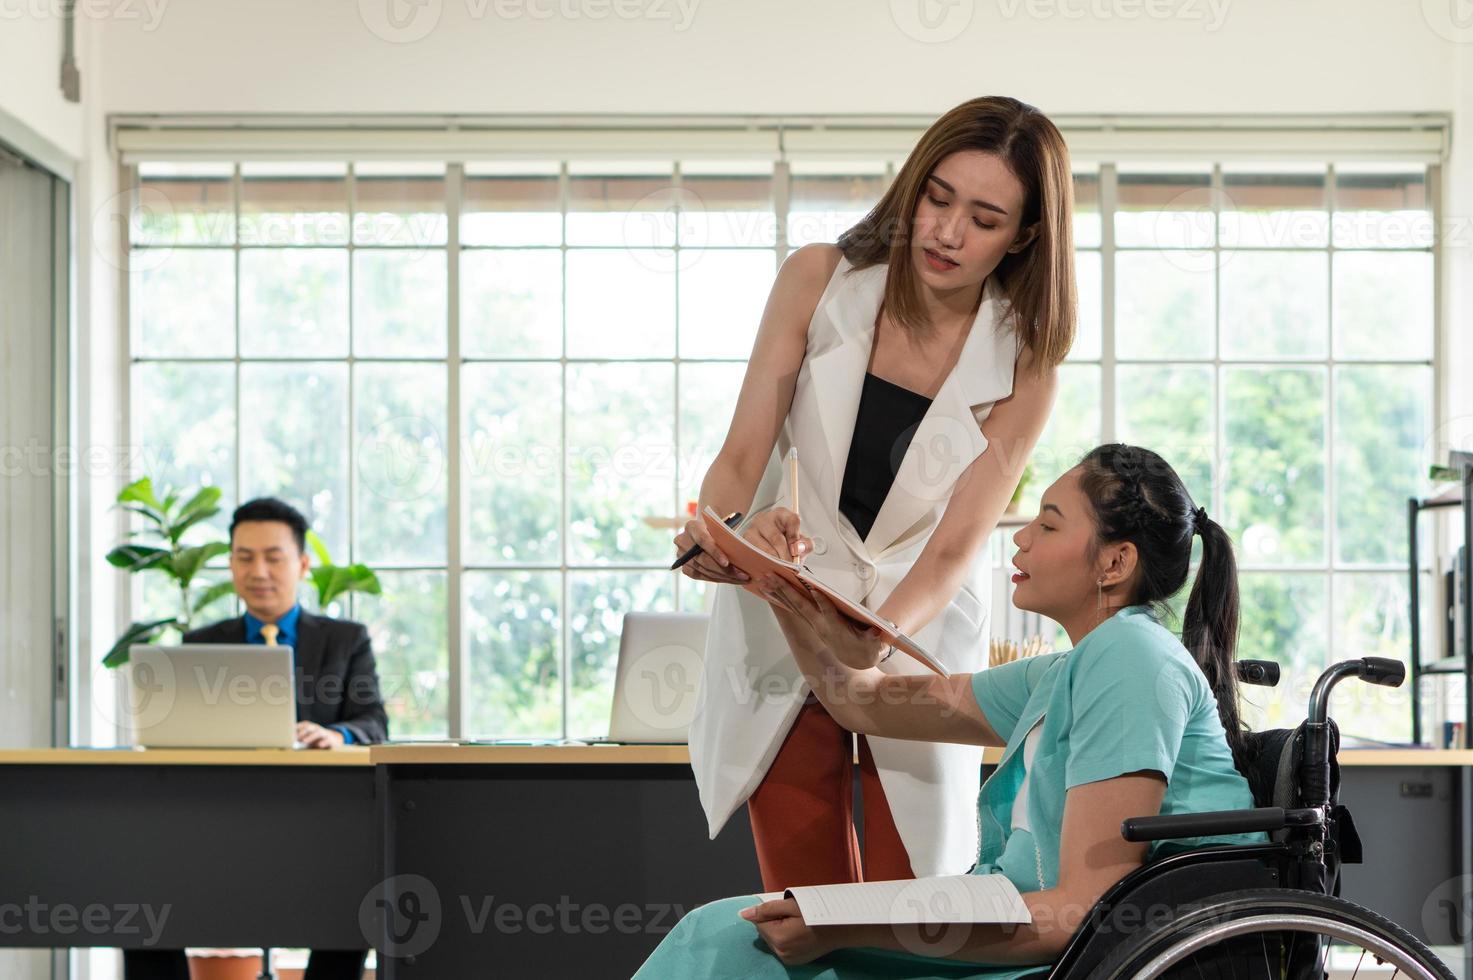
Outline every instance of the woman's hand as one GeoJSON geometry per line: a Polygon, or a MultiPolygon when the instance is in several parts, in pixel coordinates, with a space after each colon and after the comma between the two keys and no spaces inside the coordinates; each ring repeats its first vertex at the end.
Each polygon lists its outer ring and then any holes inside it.
{"type": "Polygon", "coordinates": [[[757,584],[761,594],[780,609],[774,611],[791,643],[796,633],[810,632],[820,647],[828,649],[843,665],[860,671],[877,666],[889,646],[878,629],[857,623],[844,614],[825,596],[816,590],[797,588],[778,575],[768,574],[760,578],[757,584]],[[802,630],[800,624],[806,625],[807,630],[802,630]]]}
{"type": "Polygon", "coordinates": [[[792,899],[782,899],[743,909],[738,914],[754,924],[760,936],[775,956],[786,965],[798,965],[808,963],[838,948],[833,927],[812,928],[805,923],[796,901],[792,899]]]}
{"type": "Polygon", "coordinates": [[[749,577],[739,569],[731,567],[728,559],[720,550],[700,517],[686,522],[685,529],[674,538],[678,558],[696,544],[702,548],[702,552],[679,569],[686,576],[696,580],[730,584],[744,585],[749,577]]]}
{"type": "Polygon", "coordinates": [[[756,547],[786,561],[791,561],[811,553],[813,549],[812,540],[801,533],[798,515],[786,508],[775,507],[754,516],[744,529],[743,538],[756,547]]]}

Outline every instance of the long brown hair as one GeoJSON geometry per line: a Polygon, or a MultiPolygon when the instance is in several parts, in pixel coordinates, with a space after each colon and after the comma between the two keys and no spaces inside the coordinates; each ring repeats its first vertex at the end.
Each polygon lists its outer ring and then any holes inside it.
{"type": "Polygon", "coordinates": [[[855,269],[889,263],[883,304],[895,321],[906,329],[925,330],[928,325],[909,253],[913,214],[932,172],[941,160],[958,151],[977,150],[998,155],[1025,188],[1026,195],[1021,228],[1039,223],[1038,236],[1019,252],[1006,254],[994,272],[1023,343],[1034,353],[1033,368],[1040,372],[1063,362],[1074,341],[1077,304],[1072,229],[1072,177],[1067,146],[1055,125],[1038,109],[1010,97],[981,97],[965,102],[942,115],[922,136],[880,201],[865,217],[839,237],[837,245],[855,269]]]}

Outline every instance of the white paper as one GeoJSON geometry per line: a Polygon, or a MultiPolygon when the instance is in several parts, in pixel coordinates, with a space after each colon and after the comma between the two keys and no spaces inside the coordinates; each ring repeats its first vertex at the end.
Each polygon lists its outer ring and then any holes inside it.
{"type": "Polygon", "coordinates": [[[1031,914],[1014,884],[1006,876],[965,874],[905,880],[795,887],[785,892],[795,899],[807,925],[994,923],[1030,923],[1031,914]]]}

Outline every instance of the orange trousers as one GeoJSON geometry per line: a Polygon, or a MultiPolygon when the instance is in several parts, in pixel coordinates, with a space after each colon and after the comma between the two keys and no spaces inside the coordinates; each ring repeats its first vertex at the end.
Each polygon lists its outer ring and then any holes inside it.
{"type": "Polygon", "coordinates": [[[894,823],[866,738],[859,736],[864,835],[863,857],[853,821],[853,734],[840,726],[810,693],[765,776],[748,801],[749,817],[765,892],[795,886],[914,878],[909,859],[894,823]]]}

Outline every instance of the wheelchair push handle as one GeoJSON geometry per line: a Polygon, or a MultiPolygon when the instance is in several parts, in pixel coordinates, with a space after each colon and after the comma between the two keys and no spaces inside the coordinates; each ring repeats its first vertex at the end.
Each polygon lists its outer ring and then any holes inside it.
{"type": "Polygon", "coordinates": [[[1322,822],[1323,814],[1316,809],[1299,809],[1287,810],[1281,807],[1264,807],[1251,809],[1188,813],[1128,818],[1122,822],[1121,833],[1125,840],[1135,842],[1228,835],[1256,832],[1273,832],[1289,826],[1305,826],[1322,822]]]}
{"type": "Polygon", "coordinates": [[[1310,696],[1308,722],[1311,726],[1324,724],[1327,717],[1329,700],[1332,689],[1341,681],[1352,676],[1370,683],[1396,688],[1402,684],[1406,673],[1405,665],[1398,661],[1379,657],[1366,657],[1337,662],[1325,670],[1316,681],[1310,696]]]}
{"type": "Polygon", "coordinates": [[[1360,679],[1378,685],[1390,687],[1399,687],[1404,681],[1406,674],[1406,665],[1399,661],[1387,658],[1375,657],[1360,658],[1363,665],[1359,674],[1360,679]]]}
{"type": "Polygon", "coordinates": [[[1281,675],[1280,665],[1275,662],[1267,660],[1237,660],[1236,665],[1238,680],[1242,683],[1258,686],[1273,687],[1277,686],[1281,675]]]}

